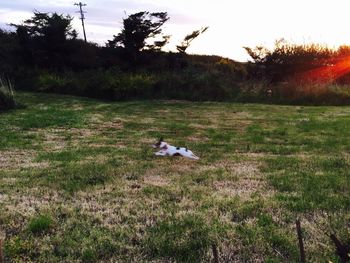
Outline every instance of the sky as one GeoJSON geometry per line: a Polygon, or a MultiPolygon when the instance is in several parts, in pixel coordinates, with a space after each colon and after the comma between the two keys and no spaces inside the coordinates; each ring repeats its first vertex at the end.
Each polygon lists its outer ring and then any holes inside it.
{"type": "MultiPolygon", "coordinates": [[[[85,22],[87,39],[102,45],[119,33],[122,27],[122,19],[134,13],[142,11],[157,12],[167,12],[170,18],[163,27],[164,34],[171,35],[170,43],[165,47],[165,51],[176,51],[176,47],[186,35],[197,29],[208,26],[208,30],[193,41],[187,52],[193,54],[218,55],[240,61],[247,61],[249,57],[243,47],[265,46],[269,48],[273,47],[275,41],[284,38],[288,43],[298,44],[317,43],[336,48],[340,45],[350,45],[350,0],[214,0],[207,1],[193,0],[81,0],[85,5],[85,22]]],[[[79,37],[83,38],[81,23],[79,19],[78,7],[73,4],[79,1],[63,0],[0,0],[0,29],[10,29],[7,24],[12,23],[18,24],[33,16],[33,11],[46,12],[56,12],[60,14],[69,14],[74,17],[73,26],[79,33],[79,37]]]]}

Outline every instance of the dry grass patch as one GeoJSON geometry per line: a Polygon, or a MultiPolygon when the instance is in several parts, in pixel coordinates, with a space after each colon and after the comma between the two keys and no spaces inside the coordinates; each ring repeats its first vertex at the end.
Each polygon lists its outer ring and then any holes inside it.
{"type": "Polygon", "coordinates": [[[259,192],[263,192],[264,187],[266,187],[266,183],[261,181],[255,180],[256,179],[243,178],[235,182],[229,181],[218,181],[214,182],[214,188],[216,192],[216,194],[226,196],[239,196],[240,200],[244,201],[250,199],[252,194],[259,192]]]}
{"type": "Polygon", "coordinates": [[[161,109],[159,110],[158,110],[155,112],[161,114],[159,115],[167,114],[171,112],[169,109],[161,109]]]}
{"type": "Polygon", "coordinates": [[[14,192],[8,194],[0,195],[0,200],[7,214],[19,214],[25,217],[29,217],[33,215],[37,212],[47,209],[48,210],[61,204],[66,202],[62,194],[56,191],[52,190],[45,190],[37,188],[33,188],[25,192],[20,193],[14,192]]]}
{"type": "Polygon", "coordinates": [[[45,149],[49,149],[48,148],[52,151],[59,151],[63,149],[67,146],[67,142],[64,135],[62,135],[62,131],[57,132],[56,130],[45,130],[41,132],[44,134],[44,142],[43,142],[45,149]]]}
{"type": "Polygon", "coordinates": [[[123,121],[120,119],[116,119],[112,121],[110,121],[100,122],[96,124],[93,125],[94,128],[100,132],[102,132],[106,130],[119,130],[123,129],[123,121]]]}
{"type": "Polygon", "coordinates": [[[159,175],[151,175],[143,178],[144,183],[156,186],[168,186],[170,182],[170,180],[159,175]]]}
{"type": "Polygon", "coordinates": [[[98,124],[104,121],[102,120],[105,119],[105,115],[98,113],[92,113],[94,114],[90,114],[89,117],[89,122],[93,124],[98,124]]]}
{"type": "Polygon", "coordinates": [[[66,129],[65,132],[69,134],[68,135],[72,136],[72,140],[79,140],[88,138],[94,136],[98,134],[95,130],[86,128],[69,128],[71,129],[66,129]]]}
{"type": "Polygon", "coordinates": [[[100,143],[102,142],[97,143],[91,142],[87,143],[87,145],[88,147],[97,149],[109,147],[109,148],[126,149],[128,147],[124,142],[120,141],[121,142],[117,141],[119,142],[107,143],[100,143]]]}
{"type": "Polygon", "coordinates": [[[156,118],[152,117],[146,117],[139,120],[140,125],[141,124],[153,124],[155,122],[156,118]]]}
{"type": "Polygon", "coordinates": [[[50,129],[36,129],[31,131],[31,133],[43,134],[43,144],[46,151],[59,151],[65,148],[69,145],[78,145],[82,142],[91,138],[99,134],[96,130],[92,129],[84,128],[54,128],[50,129]]]}
{"type": "Polygon", "coordinates": [[[97,220],[102,225],[113,230],[116,226],[126,229],[135,228],[143,228],[153,223],[156,217],[163,212],[160,206],[160,201],[157,199],[151,199],[145,196],[140,196],[141,184],[133,182],[129,182],[115,187],[110,185],[104,188],[93,190],[89,193],[85,192],[80,192],[69,202],[64,204],[65,207],[70,208],[79,209],[80,213],[97,220]],[[116,196],[116,191],[122,194],[116,196]],[[135,187],[136,184],[140,187],[135,187]]]}
{"type": "Polygon", "coordinates": [[[238,119],[233,122],[231,127],[240,134],[245,134],[247,127],[253,124],[253,120],[246,120],[242,119],[238,119]]]}
{"type": "Polygon", "coordinates": [[[0,185],[12,185],[16,184],[19,180],[19,178],[9,177],[3,177],[5,178],[0,178],[0,185]]]}
{"type": "Polygon", "coordinates": [[[70,107],[71,109],[81,111],[79,110],[84,110],[86,106],[84,104],[78,103],[77,103],[70,105],[70,107]]]}
{"type": "MultiPolygon", "coordinates": [[[[139,141],[141,145],[146,145],[150,147],[155,143],[156,143],[156,141],[160,138],[153,138],[141,137],[139,141]]],[[[149,129],[148,131],[150,131],[149,129]]]]}
{"type": "Polygon", "coordinates": [[[198,169],[201,171],[209,171],[214,170],[221,169],[226,172],[236,176],[252,177],[256,177],[258,178],[262,176],[262,172],[261,174],[259,167],[263,164],[261,163],[256,161],[242,162],[235,162],[231,160],[224,160],[226,161],[221,161],[208,165],[203,165],[198,169]]]}
{"type": "Polygon", "coordinates": [[[12,150],[6,150],[0,151],[0,169],[9,170],[15,170],[25,168],[45,168],[49,167],[49,163],[47,162],[36,162],[35,159],[37,155],[36,151],[32,150],[24,150],[14,149],[12,150]]]}
{"type": "Polygon", "coordinates": [[[189,127],[200,130],[205,130],[210,128],[215,129],[217,128],[217,125],[215,124],[206,124],[192,123],[194,124],[190,124],[189,127]]]}
{"type": "Polygon", "coordinates": [[[198,142],[209,141],[209,138],[204,136],[202,136],[199,134],[193,136],[189,136],[188,135],[187,140],[193,142],[198,142]]]}
{"type": "Polygon", "coordinates": [[[230,170],[232,171],[239,176],[250,177],[256,178],[260,178],[262,177],[262,173],[260,171],[259,166],[261,165],[260,163],[252,162],[244,162],[240,163],[235,163],[227,165],[224,165],[225,168],[230,170]]]}
{"type": "Polygon", "coordinates": [[[210,166],[205,166],[200,169],[203,171],[213,171],[214,175],[218,168],[224,173],[222,176],[218,176],[218,180],[213,182],[213,189],[216,194],[220,196],[229,196],[233,197],[237,196],[243,201],[251,199],[252,194],[257,194],[268,195],[272,194],[267,190],[268,187],[263,174],[261,173],[260,168],[262,164],[258,162],[237,162],[228,161],[224,162],[220,162],[216,163],[210,166]]]}

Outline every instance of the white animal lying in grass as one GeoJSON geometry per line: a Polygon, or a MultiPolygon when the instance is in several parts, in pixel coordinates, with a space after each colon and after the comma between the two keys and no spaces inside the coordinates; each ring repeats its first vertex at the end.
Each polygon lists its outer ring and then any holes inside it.
{"type": "Polygon", "coordinates": [[[197,156],[191,151],[186,148],[182,147],[178,147],[172,146],[164,141],[163,141],[162,137],[158,142],[153,145],[153,148],[158,149],[160,150],[154,154],[158,156],[181,156],[192,159],[198,160],[200,158],[197,156]]]}

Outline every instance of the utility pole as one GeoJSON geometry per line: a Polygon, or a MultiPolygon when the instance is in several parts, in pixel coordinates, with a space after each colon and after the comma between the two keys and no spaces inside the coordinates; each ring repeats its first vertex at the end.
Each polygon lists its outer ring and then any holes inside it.
{"type": "Polygon", "coordinates": [[[80,10],[81,11],[77,11],[78,14],[79,12],[81,16],[80,18],[82,22],[83,31],[84,37],[85,42],[87,42],[84,23],[85,16],[84,18],[84,13],[86,13],[86,12],[82,10],[82,6],[86,6],[87,5],[80,2],[79,3],[75,3],[74,5],[79,6],[80,10]]]}

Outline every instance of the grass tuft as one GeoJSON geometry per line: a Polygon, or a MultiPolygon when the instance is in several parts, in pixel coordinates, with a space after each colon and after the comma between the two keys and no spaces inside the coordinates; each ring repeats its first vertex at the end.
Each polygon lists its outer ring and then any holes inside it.
{"type": "Polygon", "coordinates": [[[53,222],[52,218],[48,215],[43,214],[36,217],[32,218],[28,224],[28,230],[32,233],[36,235],[44,233],[49,231],[51,228],[53,224],[53,222]]]}
{"type": "Polygon", "coordinates": [[[12,109],[16,107],[17,105],[16,101],[15,100],[14,92],[12,84],[10,80],[6,80],[1,77],[0,78],[0,111],[2,111],[12,109]]]}

